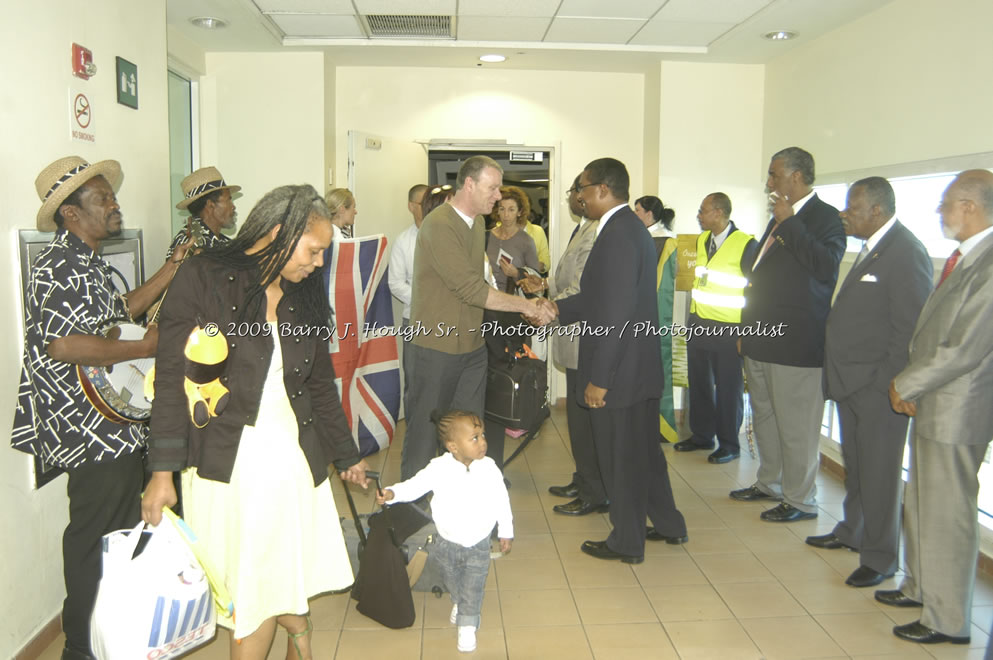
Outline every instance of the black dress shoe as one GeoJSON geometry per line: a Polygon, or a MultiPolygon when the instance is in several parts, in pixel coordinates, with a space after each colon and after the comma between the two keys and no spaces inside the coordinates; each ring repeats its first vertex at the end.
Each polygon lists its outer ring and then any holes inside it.
{"type": "Polygon", "coordinates": [[[608,504],[604,503],[595,505],[587,502],[579,498],[577,498],[567,503],[553,506],[553,511],[561,514],[573,516],[581,516],[593,513],[606,513],[609,509],[608,504]]]}
{"type": "Polygon", "coordinates": [[[94,660],[94,656],[88,652],[79,650],[75,647],[70,646],[68,642],[66,642],[61,656],[61,660],[94,660]]]}
{"type": "Polygon", "coordinates": [[[763,499],[778,499],[762,491],[755,486],[751,486],[743,489],[731,491],[729,494],[730,498],[739,501],[751,501],[763,499]]]}
{"type": "Polygon", "coordinates": [[[846,548],[852,551],[857,551],[857,549],[849,545],[844,543],[833,533],[816,536],[809,536],[805,539],[805,543],[812,546],[824,549],[835,549],[846,548]]]}
{"type": "Polygon", "coordinates": [[[711,446],[704,446],[694,443],[692,439],[687,439],[674,444],[673,447],[676,451],[685,452],[699,450],[710,450],[711,446]]]}
{"type": "Polygon", "coordinates": [[[739,458],[741,452],[725,449],[727,448],[720,447],[708,456],[708,462],[714,464],[724,464],[739,458]]]}
{"type": "Polygon", "coordinates": [[[632,564],[639,564],[643,562],[644,556],[635,556],[618,553],[612,550],[607,546],[606,541],[592,541],[586,540],[581,547],[581,551],[598,559],[611,560],[619,560],[625,563],[632,564]]]}
{"type": "Polygon", "coordinates": [[[893,576],[893,574],[885,575],[867,566],[861,565],[846,579],[846,584],[853,587],[860,588],[874,586],[878,585],[884,580],[893,576]]]}
{"type": "Polygon", "coordinates": [[[877,590],[874,594],[875,600],[886,605],[897,607],[921,607],[922,603],[914,600],[906,596],[899,590],[877,590]]]}
{"type": "Polygon", "coordinates": [[[573,498],[577,497],[579,494],[579,490],[577,486],[574,482],[572,482],[565,486],[551,486],[548,490],[551,494],[558,497],[573,498]]]}
{"type": "Polygon", "coordinates": [[[763,520],[771,522],[792,522],[817,518],[818,514],[815,512],[808,513],[798,509],[784,502],[777,506],[761,513],[759,517],[763,520]]]}
{"type": "Polygon", "coordinates": [[[934,630],[924,625],[919,621],[906,624],[895,626],[893,632],[896,636],[909,641],[924,644],[932,644],[948,642],[955,644],[967,644],[971,641],[969,636],[951,636],[934,630]]]}
{"type": "Polygon", "coordinates": [[[688,540],[688,535],[678,536],[667,536],[660,533],[653,527],[648,527],[646,530],[646,539],[649,541],[663,541],[669,544],[674,545],[685,544],[688,540]]]}

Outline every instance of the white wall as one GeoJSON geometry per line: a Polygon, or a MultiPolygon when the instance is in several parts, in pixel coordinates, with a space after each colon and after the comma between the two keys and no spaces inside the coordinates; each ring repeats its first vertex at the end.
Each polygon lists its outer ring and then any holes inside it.
{"type": "MultiPolygon", "coordinates": [[[[643,139],[643,75],[485,69],[450,69],[338,67],[336,79],[336,178],[339,185],[345,185],[347,168],[347,131],[353,129],[391,137],[427,140],[431,138],[494,139],[545,146],[561,142],[563,192],[589,160],[610,155],[626,163],[633,182],[642,181],[643,139]]],[[[560,239],[567,240],[574,226],[567,219],[559,228],[560,239]]],[[[559,218],[566,218],[567,208],[562,195],[559,218]]]]}
{"type": "Polygon", "coordinates": [[[765,157],[790,144],[803,147],[813,154],[820,174],[981,152],[993,151],[993,124],[990,120],[990,109],[993,105],[993,87],[990,83],[993,43],[989,32],[993,21],[993,2],[982,0],[896,0],[863,18],[792,50],[767,65],[764,134],[765,157]]]}
{"type": "Polygon", "coordinates": [[[741,229],[753,233],[764,231],[766,222],[764,186],[766,165],[762,159],[762,121],[764,106],[764,67],[756,65],[708,64],[673,62],[662,62],[659,149],[660,156],[659,197],[676,211],[675,229],[678,233],[697,234],[700,230],[695,215],[706,194],[717,191],[725,192],[732,200],[732,218],[741,229]]]}
{"type": "MultiPolygon", "coordinates": [[[[165,0],[124,3],[114,0],[91,0],[83,4],[62,0],[40,3],[6,2],[4,20],[0,26],[0,59],[3,63],[3,84],[0,88],[0,123],[4,139],[0,140],[0,196],[4,200],[2,253],[6,254],[6,285],[0,288],[0,315],[7,319],[6,341],[0,354],[0,428],[11,429],[23,345],[16,229],[34,227],[39,203],[33,180],[48,163],[72,153],[93,161],[111,158],[121,161],[125,176],[119,196],[126,227],[144,229],[146,268],[156,268],[168,242],[169,222],[165,0]],[[69,86],[88,94],[94,112],[95,144],[69,141],[69,86]],[[139,111],[116,103],[115,55],[138,65],[139,111]],[[69,52],[73,41],[92,49],[99,72],[87,82],[71,77],[69,52]]],[[[0,533],[3,560],[0,565],[0,657],[11,657],[60,611],[64,596],[60,538],[68,517],[64,475],[38,491],[32,489],[31,462],[27,454],[0,447],[0,490],[3,494],[0,533]]]]}
{"type": "Polygon", "coordinates": [[[235,201],[241,223],[246,218],[255,202],[270,190],[281,185],[309,183],[324,194],[326,177],[324,163],[325,138],[324,59],[321,53],[207,53],[206,58],[207,75],[201,77],[201,166],[216,165],[229,183],[242,186],[241,197],[235,201]]]}

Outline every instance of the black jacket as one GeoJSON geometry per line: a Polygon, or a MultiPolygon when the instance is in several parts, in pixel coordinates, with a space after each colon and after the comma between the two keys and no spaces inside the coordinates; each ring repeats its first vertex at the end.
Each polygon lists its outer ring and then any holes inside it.
{"type": "Polygon", "coordinates": [[[630,208],[625,205],[607,220],[589,253],[580,282],[580,293],[557,301],[562,325],[584,320],[579,337],[578,384],[576,396],[584,407],[584,390],[588,383],[608,389],[604,402],[607,408],[627,407],[645,400],[660,398],[663,382],[660,346],[657,293],[657,262],[654,243],[647,229],[630,208]]]}
{"type": "Polygon", "coordinates": [[[297,322],[291,283],[283,282],[284,295],[277,308],[278,326],[274,335],[266,329],[264,300],[255,316],[241,324],[241,307],[249,289],[258,276],[256,270],[236,270],[203,256],[194,257],[182,265],[174,278],[162,307],[156,363],[155,394],[151,415],[148,466],[151,471],[175,471],[194,465],[200,477],[229,483],[243,427],[256,424],[263,388],[275,343],[278,337],[284,364],[284,384],[298,424],[299,442],[311,470],[315,486],[328,477],[328,465],[332,463],[341,471],[361,460],[340,402],[328,349],[327,330],[308,329],[297,322]],[[203,324],[215,323],[228,340],[229,352],[226,370],[221,380],[232,391],[226,410],[200,430],[191,423],[184,387],[185,344],[198,321],[203,324]]]}
{"type": "Polygon", "coordinates": [[[821,367],[823,363],[826,321],[846,244],[846,237],[837,209],[824,202],[815,194],[796,215],[783,221],[777,229],[772,219],[758,244],[760,253],[771,231],[775,230],[774,241],[767,252],[753,268],[745,292],[746,304],[742,314],[742,354],[754,360],[798,367],[821,367]],[[782,323],[782,337],[765,331],[782,323]],[[750,335],[748,325],[759,332],[750,335]]]}

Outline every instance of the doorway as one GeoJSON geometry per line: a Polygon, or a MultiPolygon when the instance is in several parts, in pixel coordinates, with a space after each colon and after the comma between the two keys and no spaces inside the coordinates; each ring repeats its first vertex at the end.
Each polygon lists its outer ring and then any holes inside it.
{"type": "Polygon", "coordinates": [[[183,199],[181,181],[194,170],[196,162],[199,158],[196,147],[198,134],[197,123],[197,83],[169,68],[168,73],[167,90],[169,137],[170,169],[171,231],[172,236],[186,225],[186,213],[174,207],[183,199]]]}
{"type": "MultiPolygon", "coordinates": [[[[473,155],[486,155],[497,161],[504,169],[504,184],[518,186],[527,193],[548,239],[552,260],[560,253],[558,232],[559,204],[550,202],[565,193],[560,180],[559,145],[512,145],[492,140],[464,141],[403,139],[370,134],[355,130],[348,130],[348,186],[354,194],[359,211],[355,223],[355,235],[384,234],[390,243],[413,221],[407,208],[407,192],[411,185],[421,182],[430,185],[454,184],[461,162],[473,155]]],[[[565,390],[565,377],[551,366],[549,361],[549,398],[554,402],[565,390]]],[[[401,319],[402,305],[394,298],[394,320],[401,319]]],[[[402,354],[402,341],[398,347],[402,354]]]]}
{"type": "MultiPolygon", "coordinates": [[[[503,185],[518,187],[528,196],[531,210],[530,222],[542,228],[548,241],[550,233],[549,210],[550,162],[551,152],[543,150],[505,149],[488,151],[480,150],[474,151],[428,148],[429,185],[435,186],[448,184],[454,186],[459,168],[466,159],[474,155],[484,155],[493,159],[503,168],[503,185]]],[[[492,226],[492,219],[487,219],[487,229],[492,226]]]]}

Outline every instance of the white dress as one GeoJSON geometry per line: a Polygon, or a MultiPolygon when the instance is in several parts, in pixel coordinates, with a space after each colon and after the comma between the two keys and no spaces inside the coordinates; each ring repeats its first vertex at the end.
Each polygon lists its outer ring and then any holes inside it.
{"type": "Polygon", "coordinates": [[[277,339],[262,395],[257,425],[243,428],[230,484],[199,478],[194,467],[183,472],[183,504],[186,521],[207,547],[209,557],[231,593],[235,606],[235,620],[218,615],[218,623],[233,630],[236,639],[253,633],[267,618],[284,614],[306,614],[309,610],[308,599],[323,592],[345,589],[354,581],[329,480],[314,488],[312,474],[298,441],[297,422],[284,388],[282,356],[277,339]]]}

